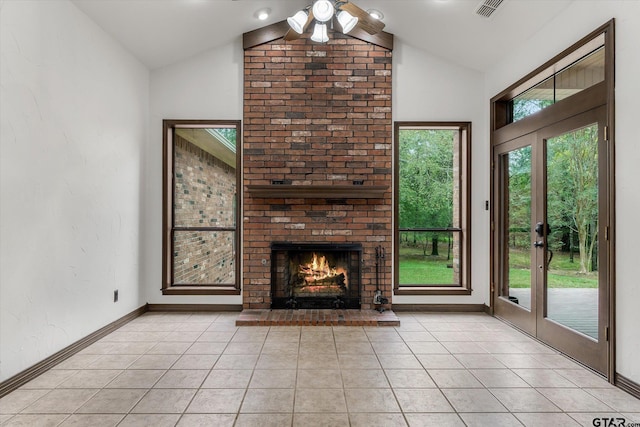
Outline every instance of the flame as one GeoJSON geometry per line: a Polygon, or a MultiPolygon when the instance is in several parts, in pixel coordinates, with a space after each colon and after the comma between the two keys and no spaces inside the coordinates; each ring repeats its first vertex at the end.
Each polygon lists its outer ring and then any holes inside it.
{"type": "Polygon", "coordinates": [[[299,265],[299,272],[305,276],[304,279],[306,283],[313,283],[313,282],[340,275],[342,273],[346,273],[344,269],[340,268],[332,268],[325,257],[323,256],[318,257],[314,252],[311,262],[305,265],[299,265]]]}

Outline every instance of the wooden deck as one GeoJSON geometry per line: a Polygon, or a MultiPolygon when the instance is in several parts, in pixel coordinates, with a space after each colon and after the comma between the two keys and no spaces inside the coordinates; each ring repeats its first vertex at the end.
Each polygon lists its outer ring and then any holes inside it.
{"type": "MultiPolygon", "coordinates": [[[[598,289],[570,288],[554,288],[548,290],[549,305],[548,306],[548,318],[596,339],[598,335],[598,289]]],[[[530,307],[530,288],[514,288],[510,290],[510,295],[517,297],[523,306],[530,307]]]]}

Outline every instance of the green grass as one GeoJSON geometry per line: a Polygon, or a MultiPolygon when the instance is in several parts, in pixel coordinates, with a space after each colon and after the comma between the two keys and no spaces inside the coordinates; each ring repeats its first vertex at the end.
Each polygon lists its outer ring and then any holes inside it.
{"type": "MultiPolygon", "coordinates": [[[[591,272],[587,274],[578,274],[579,264],[578,254],[574,256],[574,262],[572,263],[568,254],[555,252],[547,274],[548,288],[598,288],[598,282],[597,272],[591,272]]],[[[523,250],[515,250],[511,249],[509,256],[510,257],[509,284],[510,288],[528,288],[531,286],[530,275],[529,253],[523,250]]]]}
{"type": "Polygon", "coordinates": [[[444,263],[438,260],[434,261],[428,260],[406,259],[404,260],[400,259],[399,279],[401,285],[424,285],[431,284],[440,285],[453,284],[453,269],[447,267],[446,262],[444,263]]]}
{"type": "MultiPolygon", "coordinates": [[[[399,261],[399,279],[400,285],[453,285],[453,269],[446,266],[452,262],[446,259],[446,245],[438,249],[441,255],[437,257],[423,254],[422,248],[408,247],[401,247],[399,261]]],[[[576,255],[575,263],[571,263],[568,254],[556,253],[553,259],[547,275],[548,287],[553,288],[598,288],[597,271],[585,275],[578,274],[579,262],[576,255]]],[[[510,254],[510,274],[509,287],[514,288],[529,288],[531,284],[528,255],[525,251],[516,251],[512,250],[510,254]]],[[[430,253],[430,248],[426,253],[430,253]]]]}
{"type": "MultiPolygon", "coordinates": [[[[399,270],[399,281],[401,285],[453,285],[453,269],[446,266],[452,262],[446,260],[446,244],[444,247],[439,249],[442,255],[437,257],[428,256],[424,256],[422,248],[408,247],[401,247],[400,251],[399,270]]],[[[430,249],[426,253],[430,253],[430,249]]]]}
{"type": "MultiPolygon", "coordinates": [[[[552,273],[553,270],[548,272],[547,278],[548,282],[547,287],[552,288],[598,288],[598,283],[597,278],[592,276],[580,276],[563,273],[552,273]]],[[[509,288],[528,288],[531,286],[530,271],[523,269],[513,268],[509,270],[509,288]]]]}

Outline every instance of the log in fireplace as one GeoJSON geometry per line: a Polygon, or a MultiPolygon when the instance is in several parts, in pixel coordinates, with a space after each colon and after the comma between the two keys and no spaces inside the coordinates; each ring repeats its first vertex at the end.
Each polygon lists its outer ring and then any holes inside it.
{"type": "Polygon", "coordinates": [[[271,246],[271,309],[360,309],[361,267],[362,245],[357,243],[334,244],[274,242],[271,246]]]}

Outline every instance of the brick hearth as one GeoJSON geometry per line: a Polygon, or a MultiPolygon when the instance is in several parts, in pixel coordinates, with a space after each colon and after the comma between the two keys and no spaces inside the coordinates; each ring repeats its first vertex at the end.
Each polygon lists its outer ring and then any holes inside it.
{"type": "MultiPolygon", "coordinates": [[[[371,309],[376,286],[375,247],[382,246],[391,255],[392,222],[391,177],[392,148],[391,83],[391,50],[333,32],[327,44],[312,43],[306,34],[300,39],[288,42],[279,39],[246,49],[244,59],[243,203],[244,207],[243,264],[243,305],[245,309],[270,309],[270,245],[272,241],[302,243],[330,242],[362,244],[362,311],[371,309]],[[271,192],[263,188],[276,181],[287,185],[287,195],[280,193],[276,184],[271,192]],[[336,186],[336,197],[328,197],[325,186],[336,186]],[[319,186],[323,186],[322,196],[312,194],[319,186]],[[260,185],[260,193],[250,190],[260,185]],[[370,188],[384,188],[373,193],[370,188]]],[[[392,300],[390,256],[381,267],[380,284],[383,296],[392,300]]]]}
{"type": "Polygon", "coordinates": [[[400,326],[400,321],[393,311],[387,310],[381,313],[375,310],[262,310],[244,309],[238,316],[236,322],[236,326],[400,326]]]}

